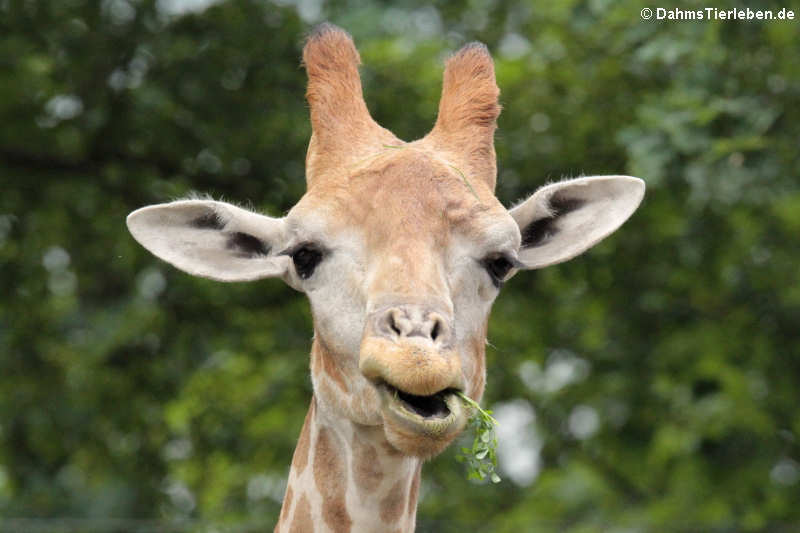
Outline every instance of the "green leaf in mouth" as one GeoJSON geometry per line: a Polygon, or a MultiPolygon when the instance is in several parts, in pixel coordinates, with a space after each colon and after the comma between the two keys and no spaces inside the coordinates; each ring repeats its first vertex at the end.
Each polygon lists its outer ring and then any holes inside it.
{"type": "Polygon", "coordinates": [[[475,434],[471,448],[461,447],[461,453],[456,456],[457,460],[466,464],[468,472],[467,479],[484,480],[487,476],[494,484],[502,481],[497,472],[497,458],[496,454],[497,442],[495,427],[499,423],[491,415],[491,411],[482,409],[478,403],[458,390],[456,393],[461,399],[467,408],[472,413],[469,419],[468,426],[475,434]]]}

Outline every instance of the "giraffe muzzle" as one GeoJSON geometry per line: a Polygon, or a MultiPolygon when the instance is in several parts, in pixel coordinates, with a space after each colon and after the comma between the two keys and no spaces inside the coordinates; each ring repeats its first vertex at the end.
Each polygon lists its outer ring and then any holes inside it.
{"type": "Polygon", "coordinates": [[[410,428],[431,434],[443,433],[447,427],[456,423],[461,414],[460,402],[455,393],[466,389],[457,351],[453,350],[435,350],[425,343],[413,339],[406,342],[398,343],[379,338],[367,338],[362,341],[359,366],[362,374],[378,388],[382,396],[384,412],[401,421],[410,428]]]}
{"type": "Polygon", "coordinates": [[[404,393],[416,396],[431,396],[448,389],[464,390],[464,378],[462,373],[459,354],[453,345],[453,326],[445,313],[430,306],[410,304],[394,304],[370,313],[360,349],[359,368],[364,376],[375,383],[385,382],[404,393]]]}
{"type": "Polygon", "coordinates": [[[446,447],[465,426],[466,416],[456,392],[465,390],[465,381],[461,367],[459,354],[453,345],[452,327],[445,314],[423,306],[406,304],[387,307],[371,314],[360,349],[359,368],[362,374],[376,386],[381,398],[381,408],[386,434],[392,444],[404,453],[424,457],[436,455],[446,447]]]}

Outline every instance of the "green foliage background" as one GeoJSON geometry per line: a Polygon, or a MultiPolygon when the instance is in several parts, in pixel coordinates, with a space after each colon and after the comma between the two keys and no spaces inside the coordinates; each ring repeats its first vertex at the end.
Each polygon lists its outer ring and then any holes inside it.
{"type": "MultiPolygon", "coordinates": [[[[435,119],[444,56],[470,40],[483,40],[494,53],[504,109],[496,142],[499,160],[498,196],[508,205],[546,181],[574,175],[626,173],[646,179],[649,193],[639,211],[613,238],[568,264],[519,275],[504,288],[492,315],[485,405],[534,413],[519,431],[539,459],[535,479],[487,486],[466,481],[453,449],[426,466],[417,530],[424,532],[674,532],[800,531],[800,176],[800,21],[641,21],[642,2],[462,0],[444,2],[230,1],[192,12],[170,14],[171,1],[1,0],[0,13],[0,529],[30,531],[266,530],[275,522],[290,457],[311,393],[306,369],[312,327],[305,298],[274,280],[231,286],[189,277],[159,262],[131,240],[123,223],[128,211],[197,190],[280,215],[304,192],[303,162],[309,129],[299,57],[305,32],[325,18],[351,31],[361,51],[366,99],[376,119],[407,140],[424,135],[435,119]]],[[[765,2],[751,8],[794,8],[798,5],[765,2]]]]}

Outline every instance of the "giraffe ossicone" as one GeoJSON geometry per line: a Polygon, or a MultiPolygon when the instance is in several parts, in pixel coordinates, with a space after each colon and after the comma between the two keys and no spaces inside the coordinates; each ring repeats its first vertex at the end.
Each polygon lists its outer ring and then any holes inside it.
{"type": "Polygon", "coordinates": [[[614,231],[637,209],[646,189],[641,179],[625,176],[583,177],[547,185],[509,211],[495,197],[496,162],[493,137],[500,109],[493,62],[485,46],[474,42],[448,58],[435,127],[422,139],[406,143],[373,121],[364,102],[358,70],[360,57],[348,33],[325,23],[311,34],[302,53],[307,72],[312,134],[306,158],[307,191],[283,219],[263,216],[220,201],[192,199],[145,207],[130,214],[127,221],[132,236],[155,255],[190,274],[223,281],[246,281],[277,276],[309,297],[315,327],[310,364],[314,395],[290,468],[287,490],[276,532],[407,532],[414,531],[421,463],[445,449],[464,427],[466,415],[456,392],[480,401],[485,385],[485,342],[489,310],[503,283],[519,270],[545,267],[575,257],[614,231]]]}

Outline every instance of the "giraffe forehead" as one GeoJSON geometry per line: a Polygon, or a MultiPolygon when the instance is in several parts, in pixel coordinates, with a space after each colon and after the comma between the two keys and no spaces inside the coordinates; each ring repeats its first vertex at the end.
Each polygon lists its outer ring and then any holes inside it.
{"type": "Polygon", "coordinates": [[[471,179],[456,167],[434,154],[409,148],[394,152],[390,149],[355,170],[345,179],[315,185],[303,198],[292,212],[297,218],[313,218],[319,234],[334,234],[355,230],[361,232],[371,248],[398,240],[441,245],[454,233],[479,238],[491,227],[502,225],[511,234],[513,226],[510,216],[482,180],[471,179]]]}

